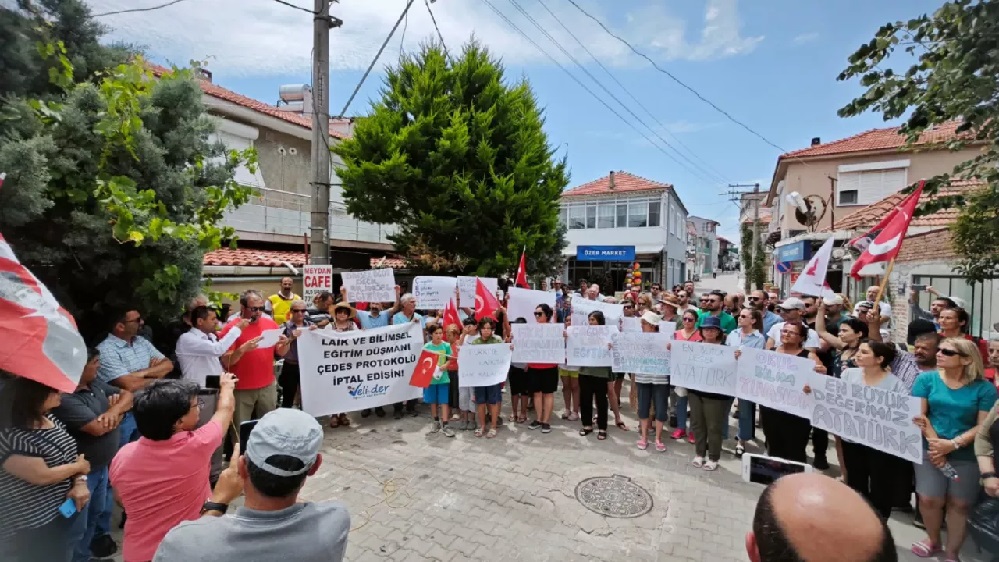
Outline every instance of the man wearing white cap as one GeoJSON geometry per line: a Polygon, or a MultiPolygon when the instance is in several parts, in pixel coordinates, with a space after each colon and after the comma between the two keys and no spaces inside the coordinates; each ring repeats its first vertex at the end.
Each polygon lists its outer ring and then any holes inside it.
{"type": "MultiPolygon", "coordinates": [[[[802,317],[806,306],[802,300],[796,297],[789,297],[779,304],[777,309],[784,321],[776,324],[771,328],[767,334],[767,338],[766,349],[775,349],[780,342],[780,336],[781,330],[786,322],[802,323],[804,321],[802,317]]],[[[803,345],[803,349],[816,350],[820,349],[821,341],[816,331],[809,328],[807,338],[803,345]]]]}
{"type": "Polygon", "coordinates": [[[223,473],[209,501],[204,504],[202,519],[182,523],[169,532],[157,551],[153,562],[245,562],[257,560],[293,560],[297,562],[337,562],[344,559],[351,517],[340,502],[298,503],[298,496],[307,477],[315,475],[321,464],[322,428],[315,419],[300,410],[281,408],[264,415],[251,432],[243,455],[234,454],[233,460],[223,473]],[[245,491],[245,503],[233,516],[223,517],[230,503],[245,491]]]}

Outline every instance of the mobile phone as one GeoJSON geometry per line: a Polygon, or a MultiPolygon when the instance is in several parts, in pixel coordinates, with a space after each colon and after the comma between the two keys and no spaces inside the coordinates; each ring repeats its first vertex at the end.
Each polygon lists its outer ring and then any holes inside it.
{"type": "Polygon", "coordinates": [[[921,284],[914,284],[910,286],[913,291],[925,291],[927,287],[927,285],[921,284]]]}
{"type": "Polygon", "coordinates": [[[77,512],[75,501],[72,499],[67,499],[64,503],[60,505],[59,509],[59,513],[65,518],[69,518],[76,514],[77,512]]]}
{"type": "Polygon", "coordinates": [[[259,420],[250,420],[250,421],[241,422],[239,430],[239,441],[242,452],[244,451],[250,435],[252,431],[257,424],[259,420]]]}
{"type": "Polygon", "coordinates": [[[776,457],[752,454],[744,454],[742,458],[743,481],[768,485],[783,476],[800,473],[809,473],[813,471],[813,467],[807,464],[791,461],[776,457]]]}

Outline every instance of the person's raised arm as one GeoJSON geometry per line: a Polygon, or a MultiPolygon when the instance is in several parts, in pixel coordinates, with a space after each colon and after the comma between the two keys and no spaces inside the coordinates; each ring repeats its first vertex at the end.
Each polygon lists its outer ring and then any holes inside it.
{"type": "Polygon", "coordinates": [[[216,410],[211,420],[217,423],[224,433],[232,422],[235,406],[234,390],[237,379],[232,373],[226,372],[220,376],[220,385],[216,410]]]}
{"type": "Polygon", "coordinates": [[[835,349],[841,349],[845,346],[841,340],[835,335],[828,332],[826,328],[825,307],[824,303],[820,301],[817,311],[816,320],[816,325],[815,329],[821,339],[835,349]]]}

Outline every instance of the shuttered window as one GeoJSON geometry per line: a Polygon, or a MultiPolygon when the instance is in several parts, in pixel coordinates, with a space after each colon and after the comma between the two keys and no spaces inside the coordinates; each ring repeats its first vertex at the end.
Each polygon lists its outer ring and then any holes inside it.
{"type": "Polygon", "coordinates": [[[907,167],[898,168],[852,171],[840,171],[838,175],[837,188],[837,205],[869,205],[877,202],[899,191],[907,186],[907,167]]]}

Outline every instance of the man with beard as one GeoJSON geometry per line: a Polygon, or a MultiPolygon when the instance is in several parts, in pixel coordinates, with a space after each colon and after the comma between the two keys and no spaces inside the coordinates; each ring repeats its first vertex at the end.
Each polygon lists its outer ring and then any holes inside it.
{"type": "Polygon", "coordinates": [[[698,327],[706,316],[710,316],[719,318],[722,331],[726,335],[736,328],[736,322],[733,316],[723,310],[723,305],[725,294],[720,291],[715,290],[705,295],[703,301],[705,309],[699,316],[698,327]]]}
{"type": "Polygon", "coordinates": [[[781,317],[768,308],[769,300],[768,294],[761,290],[753,290],[747,298],[747,304],[752,307],[760,311],[763,317],[763,335],[769,333],[773,326],[782,321],[781,317]]]}

